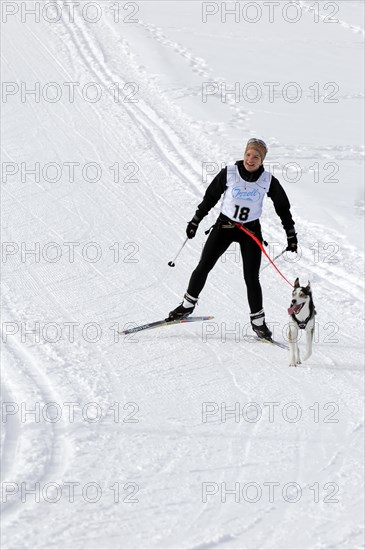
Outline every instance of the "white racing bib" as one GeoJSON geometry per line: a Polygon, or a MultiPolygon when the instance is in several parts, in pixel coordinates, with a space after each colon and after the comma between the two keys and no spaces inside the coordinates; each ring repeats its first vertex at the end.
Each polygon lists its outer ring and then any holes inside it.
{"type": "Polygon", "coordinates": [[[262,215],[263,200],[270,187],[272,176],[270,172],[264,171],[260,176],[256,182],[248,182],[240,177],[237,165],[227,165],[227,187],[221,205],[221,212],[233,221],[240,222],[249,222],[257,219],[262,215]]]}

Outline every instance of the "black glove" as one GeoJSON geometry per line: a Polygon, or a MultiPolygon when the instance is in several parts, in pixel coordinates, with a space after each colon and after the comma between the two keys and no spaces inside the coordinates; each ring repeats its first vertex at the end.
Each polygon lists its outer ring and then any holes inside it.
{"type": "Polygon", "coordinates": [[[296,252],[297,253],[298,244],[297,235],[294,228],[290,228],[292,229],[287,230],[287,246],[286,251],[296,252]]]}
{"type": "Polygon", "coordinates": [[[200,221],[197,217],[198,216],[194,216],[192,220],[189,222],[188,223],[186,230],[186,234],[189,239],[190,239],[194,238],[199,225],[200,221]]]}

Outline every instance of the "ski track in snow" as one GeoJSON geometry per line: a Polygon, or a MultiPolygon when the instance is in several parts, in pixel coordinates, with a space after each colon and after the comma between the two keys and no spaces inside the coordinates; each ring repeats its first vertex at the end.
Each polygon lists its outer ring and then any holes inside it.
{"type": "MultiPolygon", "coordinates": [[[[56,423],[49,423],[49,430],[50,434],[47,437],[47,451],[48,455],[43,466],[43,473],[35,477],[34,483],[46,483],[52,480],[60,479],[70,460],[73,455],[72,448],[67,440],[65,431],[63,426],[56,423]]],[[[55,388],[29,352],[22,346],[14,340],[9,347],[15,359],[14,364],[23,365],[27,365],[26,373],[35,389],[36,387],[42,403],[60,402],[60,397],[55,388]]],[[[12,457],[4,456],[5,470],[2,470],[3,479],[13,479],[13,476],[17,477],[16,466],[18,461],[16,449],[20,447],[16,440],[21,436],[21,432],[19,422],[16,427],[15,434],[11,433],[10,438],[15,438],[12,442],[10,449],[12,457]]],[[[18,515],[25,512],[23,503],[15,507],[14,502],[7,501],[3,507],[3,520],[6,520],[8,512],[18,515]]],[[[17,403],[21,403],[22,399],[8,399],[17,403]]],[[[32,505],[31,501],[25,503],[27,508],[32,505]]],[[[11,430],[14,419],[7,428],[11,430]]],[[[39,456],[34,460],[34,466],[39,458],[39,456]]],[[[6,444],[3,450],[8,453],[6,444]]]]}
{"type": "MultiPolygon", "coordinates": [[[[169,327],[154,334],[141,334],[134,345],[121,341],[119,347],[105,347],[103,341],[91,349],[79,344],[68,367],[61,346],[38,349],[8,337],[8,364],[4,371],[3,400],[19,402],[33,400],[63,402],[71,391],[81,399],[130,400],[131,388],[151,415],[131,433],[119,431],[105,420],[103,438],[94,443],[92,425],[86,438],[82,429],[65,424],[39,424],[35,434],[15,416],[6,423],[2,446],[2,479],[23,480],[44,483],[78,476],[78,448],[82,460],[88,460],[88,438],[94,446],[88,478],[79,468],[80,479],[107,479],[118,474],[119,459],[132,480],[134,474],[144,488],[140,500],[141,511],[123,509],[128,525],[120,525],[120,512],[102,502],[97,511],[66,507],[50,512],[46,504],[5,502],[3,523],[8,529],[3,548],[82,548],[99,547],[99,530],[105,529],[105,538],[110,548],[179,548],[181,543],[195,550],[206,548],[248,548],[246,540],[258,548],[290,548],[284,534],[293,530],[292,545],[301,530],[301,507],[265,502],[244,511],[233,504],[223,506],[219,500],[201,503],[198,484],[203,480],[228,483],[273,479],[277,459],[278,481],[296,480],[304,489],[317,480],[351,484],[351,472],[361,457],[356,445],[364,423],[356,415],[360,409],[361,349],[353,328],[353,318],[360,319],[363,288],[353,267],[361,256],[359,250],[349,244],[333,227],[325,233],[342,247],[339,264],[315,263],[304,252],[305,271],[311,276],[321,330],[330,319],[339,319],[336,309],[341,308],[340,345],[327,346],[321,336],[309,361],[296,369],[288,369],[288,352],[257,343],[237,342],[231,334],[224,343],[219,335],[202,344],[198,327],[169,327]],[[341,420],[332,431],[333,424],[314,423],[270,425],[264,417],[254,424],[227,423],[227,430],[199,422],[196,412],[198,401],[263,402],[274,398],[280,402],[300,400],[303,407],[338,400],[341,420]],[[40,531],[36,524],[41,513],[50,523],[40,531]],[[143,456],[134,449],[135,439],[148,449],[143,456]],[[144,515],[153,525],[151,536],[139,516],[144,515]],[[33,462],[26,464],[26,449],[33,448],[33,462]],[[77,367],[90,362],[92,372],[77,367]],[[95,468],[99,461],[105,462],[105,471],[95,468]],[[166,501],[155,496],[166,493],[166,501]],[[347,350],[345,358],[338,348],[347,350]],[[132,459],[124,460],[123,451],[132,459]],[[287,473],[281,464],[286,461],[287,473]]],[[[107,21],[100,36],[77,15],[74,27],[61,22],[50,31],[63,41],[64,63],[46,43],[46,39],[28,29],[29,34],[72,82],[76,73],[89,76],[105,90],[115,83],[139,78],[143,95],[137,104],[90,105],[101,129],[109,108],[116,119],[107,136],[103,129],[102,142],[116,157],[135,158],[136,145],[149,144],[140,157],[141,186],[146,196],[148,237],[161,246],[161,234],[170,235],[171,251],[180,243],[184,216],[173,209],[173,201],[148,184],[149,172],[143,163],[158,159],[162,175],[171,182],[179,182],[193,210],[203,194],[199,182],[201,158],[224,158],[226,152],[201,135],[172,101],[161,96],[158,87],[132,56],[133,45],[121,38],[107,21]],[[126,123],[131,139],[116,143],[119,123],[126,123]],[[180,227],[168,223],[171,215],[178,215],[180,227]],[[164,229],[158,231],[152,222],[157,216],[164,229]],[[108,34],[115,42],[102,41],[108,34]],[[74,61],[68,67],[65,54],[74,61]]],[[[115,281],[116,267],[109,273],[89,262],[82,273],[92,294],[94,280],[114,293],[113,318],[130,321],[130,313],[120,316],[118,306],[124,300],[123,311],[137,307],[142,317],[156,315],[156,298],[162,308],[161,298],[163,270],[131,282],[124,287],[115,281]]],[[[318,548],[360,548],[362,531],[355,518],[347,530],[331,532],[325,522],[340,522],[341,513],[308,503],[307,516],[315,518],[313,536],[306,534],[302,544],[318,548]]],[[[222,263],[208,293],[215,296],[216,319],[242,319],[243,280],[234,285],[232,277],[243,279],[239,267],[222,263]]],[[[140,20],[139,27],[160,46],[176,54],[197,75],[219,84],[223,79],[213,75],[208,61],[180,42],[169,39],[160,27],[140,20]]],[[[65,242],[68,235],[66,225],[56,230],[32,204],[30,190],[27,202],[11,188],[3,191],[16,207],[26,210],[29,225],[37,221],[48,235],[65,242]]],[[[77,311],[67,297],[67,287],[60,293],[44,284],[41,307],[45,314],[48,306],[60,319],[77,320],[77,311]]],[[[361,149],[351,146],[310,149],[299,145],[286,154],[313,159],[361,159],[361,149]]],[[[62,213],[75,219],[79,241],[93,233],[93,227],[76,196],[72,203],[59,202],[62,213]]],[[[23,306],[12,291],[6,297],[7,320],[36,320],[29,296],[23,306]]],[[[280,319],[287,317],[280,295],[276,296],[277,276],[264,271],[266,309],[280,312],[280,319]]],[[[121,197],[118,187],[99,182],[113,223],[118,223],[118,215],[112,213],[116,204],[121,210],[129,197],[121,197]]],[[[251,133],[251,112],[231,102],[226,105],[231,112],[229,124],[251,133]]],[[[302,227],[301,243],[305,250],[325,228],[296,216],[297,227],[302,227]]],[[[95,142],[75,125],[73,131],[86,151],[90,149],[101,166],[106,163],[95,142]]],[[[42,288],[43,274],[34,264],[27,269],[29,288],[42,288]]],[[[46,203],[52,204],[55,191],[33,180],[46,203]]],[[[266,231],[279,242],[283,236],[270,218],[265,220],[266,231]]],[[[86,192],[83,197],[92,212],[98,212],[98,197],[86,192]]],[[[341,21],[339,26],[356,34],[365,34],[362,28],[341,21]]],[[[291,146],[273,137],[271,147],[279,152],[291,146]]],[[[127,223],[139,227],[130,200],[127,223]]],[[[44,133],[48,132],[35,107],[33,113],[44,133]]],[[[105,231],[102,236],[110,246],[114,237],[105,231]]],[[[7,160],[16,161],[11,152],[5,150],[7,160]]],[[[165,263],[165,249],[157,258],[165,263]]],[[[283,271],[288,274],[290,264],[283,263],[283,271]]],[[[79,117],[86,122],[86,115],[80,108],[79,117]]],[[[306,12],[312,8],[300,0],[306,12]]],[[[10,228],[6,238],[13,240],[10,228]]],[[[286,304],[291,300],[288,287],[286,304]]]]}

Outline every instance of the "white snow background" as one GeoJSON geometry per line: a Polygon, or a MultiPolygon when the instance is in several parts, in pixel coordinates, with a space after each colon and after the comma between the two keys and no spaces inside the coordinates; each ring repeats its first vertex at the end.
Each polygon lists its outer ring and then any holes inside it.
{"type": "MultiPolygon", "coordinates": [[[[2,399],[2,547],[10,549],[363,549],[363,164],[363,2],[357,1],[277,3],[271,22],[268,3],[226,3],[225,8],[239,7],[238,15],[224,18],[222,2],[80,2],[67,9],[67,3],[53,1],[43,13],[44,2],[2,2],[2,122],[2,399]],[[289,367],[288,351],[245,337],[249,315],[240,257],[234,245],[212,270],[195,311],[199,315],[214,315],[214,321],[166,327],[126,337],[116,335],[129,323],[141,324],[164,318],[180,301],[220,205],[201,223],[196,238],[185,246],[172,270],[168,265],[184,241],[186,225],[219,167],[242,158],[245,143],[253,135],[267,140],[269,151],[265,164],[282,183],[290,199],[301,251],[276,262],[287,278],[311,282],[317,311],[317,334],[311,359],[294,369],[289,367]],[[222,95],[223,86],[232,89],[238,83],[240,97],[222,95]],[[202,89],[209,82],[217,92],[203,100],[202,89]],[[39,96],[20,93],[39,86],[39,96]],[[70,100],[71,83],[76,83],[74,101],[70,100]],[[202,21],[205,9],[215,13],[202,21]],[[248,95],[260,91],[256,103],[248,95]],[[26,12],[40,9],[40,18],[26,12]],[[268,83],[277,83],[272,97],[268,83]],[[289,94],[302,91],[296,102],[289,94]]],[[[267,321],[277,340],[285,343],[291,289],[270,265],[261,275],[267,321]]],[[[266,199],[261,225],[272,256],[286,245],[285,235],[270,199],[266,199]]]]}

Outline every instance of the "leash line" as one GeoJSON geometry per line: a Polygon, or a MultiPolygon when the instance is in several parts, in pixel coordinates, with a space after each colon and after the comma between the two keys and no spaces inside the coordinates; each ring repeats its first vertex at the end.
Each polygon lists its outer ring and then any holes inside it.
{"type": "Polygon", "coordinates": [[[273,266],[283,279],[293,288],[293,284],[289,282],[287,278],[283,275],[276,265],[271,259],[264,248],[262,244],[256,236],[242,225],[235,223],[235,226],[243,231],[251,237],[256,243],[273,266]]]}

